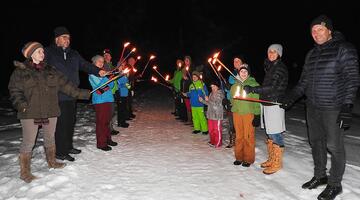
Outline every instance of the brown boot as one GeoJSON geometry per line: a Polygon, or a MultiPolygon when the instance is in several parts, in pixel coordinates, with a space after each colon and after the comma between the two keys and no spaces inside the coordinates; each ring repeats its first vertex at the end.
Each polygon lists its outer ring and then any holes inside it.
{"type": "Polygon", "coordinates": [[[46,158],[48,165],[49,168],[64,168],[66,164],[64,163],[58,163],[55,158],[55,154],[56,150],[55,151],[55,146],[50,146],[52,147],[45,147],[46,158]]]}
{"type": "Polygon", "coordinates": [[[32,174],[31,173],[31,157],[32,153],[31,152],[29,153],[20,153],[19,159],[20,163],[20,178],[26,182],[27,183],[29,183],[33,180],[37,178],[32,174]]]}
{"type": "Polygon", "coordinates": [[[261,162],[261,167],[264,168],[269,167],[271,164],[272,159],[273,155],[273,141],[269,139],[266,140],[268,141],[264,142],[267,144],[268,156],[268,160],[262,163],[261,162]]]}
{"type": "Polygon", "coordinates": [[[279,146],[275,144],[273,146],[273,160],[272,165],[262,171],[264,172],[262,173],[267,174],[272,174],[278,171],[282,168],[282,164],[283,154],[284,148],[279,146]]]}

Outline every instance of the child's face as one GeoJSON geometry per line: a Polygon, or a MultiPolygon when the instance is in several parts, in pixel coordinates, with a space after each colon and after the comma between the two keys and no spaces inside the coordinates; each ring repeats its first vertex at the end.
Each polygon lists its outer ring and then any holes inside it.
{"type": "Polygon", "coordinates": [[[212,84],[211,87],[212,91],[214,92],[218,91],[219,88],[215,85],[212,84]]]}

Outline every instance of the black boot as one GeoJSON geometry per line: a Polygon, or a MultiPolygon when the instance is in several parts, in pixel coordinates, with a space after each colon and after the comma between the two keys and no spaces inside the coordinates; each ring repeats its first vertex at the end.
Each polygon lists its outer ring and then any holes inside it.
{"type": "Polygon", "coordinates": [[[322,191],[318,197],[318,200],[332,200],[336,198],[336,196],[342,193],[342,186],[335,186],[327,185],[327,186],[323,192],[322,191]]]}
{"type": "Polygon", "coordinates": [[[241,165],[242,163],[242,161],[236,160],[232,163],[235,165],[241,165]]]}
{"type": "Polygon", "coordinates": [[[304,189],[314,189],[321,185],[326,185],[328,180],[327,176],[320,178],[313,177],[310,181],[309,181],[303,184],[302,187],[304,189]]]}

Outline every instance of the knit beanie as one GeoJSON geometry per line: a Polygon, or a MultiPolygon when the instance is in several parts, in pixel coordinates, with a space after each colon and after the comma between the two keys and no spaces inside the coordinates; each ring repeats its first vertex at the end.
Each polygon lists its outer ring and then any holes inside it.
{"type": "Polygon", "coordinates": [[[324,26],[331,31],[333,31],[333,27],[332,20],[325,15],[321,15],[317,17],[311,22],[310,27],[310,31],[314,25],[322,25],[324,26]]]}
{"type": "Polygon", "coordinates": [[[250,75],[250,71],[251,73],[250,68],[248,65],[248,64],[245,63],[241,65],[239,71],[239,72],[243,69],[247,70],[249,75],[250,75]]]}
{"type": "Polygon", "coordinates": [[[268,47],[268,52],[271,50],[275,50],[281,58],[283,53],[283,48],[281,44],[273,44],[268,47]]]}
{"type": "Polygon", "coordinates": [[[54,34],[55,38],[60,36],[66,34],[70,35],[70,33],[66,27],[60,26],[58,28],[57,26],[54,30],[54,34]]]}
{"type": "Polygon", "coordinates": [[[200,77],[200,72],[196,71],[194,71],[193,70],[192,75],[196,75],[199,79],[200,77]]]}
{"type": "Polygon", "coordinates": [[[34,41],[26,43],[22,49],[22,54],[23,54],[25,58],[30,58],[32,54],[33,54],[35,50],[39,48],[43,48],[43,45],[38,42],[32,42],[34,41]]]}

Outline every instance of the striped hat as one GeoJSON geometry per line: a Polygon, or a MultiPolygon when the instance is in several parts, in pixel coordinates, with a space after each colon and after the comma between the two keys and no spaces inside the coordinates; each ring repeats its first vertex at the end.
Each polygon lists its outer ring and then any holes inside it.
{"type": "Polygon", "coordinates": [[[32,54],[33,54],[35,50],[39,48],[43,48],[42,44],[41,44],[38,42],[29,42],[27,43],[26,43],[22,50],[22,54],[23,54],[25,58],[30,58],[32,54]]]}

